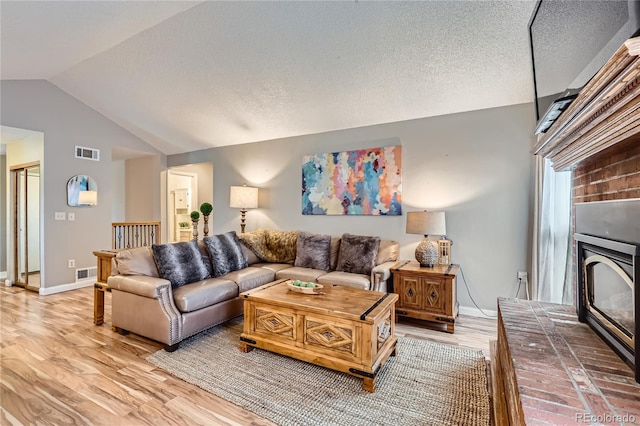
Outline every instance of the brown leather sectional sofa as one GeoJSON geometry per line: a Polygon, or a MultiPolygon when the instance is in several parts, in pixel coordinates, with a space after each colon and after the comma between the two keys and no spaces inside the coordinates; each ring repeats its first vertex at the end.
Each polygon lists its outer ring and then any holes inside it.
{"type": "MultiPolygon", "coordinates": [[[[108,284],[112,291],[112,325],[122,333],[132,332],[163,343],[167,351],[173,351],[177,349],[181,341],[206,329],[243,314],[243,301],[238,297],[240,293],[281,278],[296,279],[327,284],[334,284],[386,292],[391,267],[397,262],[399,246],[395,241],[381,240],[374,268],[369,275],[335,271],[336,260],[340,238],[331,238],[331,270],[327,271],[295,266],[291,263],[264,263],[243,244],[242,249],[248,260],[248,267],[221,276],[191,283],[172,289],[170,281],[159,277],[151,248],[145,247],[120,251],[113,260],[112,275],[108,279],[108,284]]],[[[203,259],[210,261],[205,252],[203,259]]]]}

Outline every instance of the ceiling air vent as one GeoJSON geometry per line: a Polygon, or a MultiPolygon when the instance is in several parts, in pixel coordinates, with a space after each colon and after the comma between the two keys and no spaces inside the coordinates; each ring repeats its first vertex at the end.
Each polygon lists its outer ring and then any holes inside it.
{"type": "Polygon", "coordinates": [[[87,159],[90,160],[99,161],[100,151],[97,149],[90,148],[78,146],[75,146],[75,158],[87,159]]]}

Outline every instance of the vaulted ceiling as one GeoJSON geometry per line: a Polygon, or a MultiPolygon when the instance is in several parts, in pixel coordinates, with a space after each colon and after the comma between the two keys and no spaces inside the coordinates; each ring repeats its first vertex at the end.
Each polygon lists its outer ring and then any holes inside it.
{"type": "Polygon", "coordinates": [[[294,136],[529,102],[534,99],[527,25],[536,1],[444,1],[414,2],[325,2],[315,1],[281,2],[88,1],[78,2],[48,1],[42,2],[0,1],[1,47],[1,79],[46,79],[166,154],[294,136]]]}

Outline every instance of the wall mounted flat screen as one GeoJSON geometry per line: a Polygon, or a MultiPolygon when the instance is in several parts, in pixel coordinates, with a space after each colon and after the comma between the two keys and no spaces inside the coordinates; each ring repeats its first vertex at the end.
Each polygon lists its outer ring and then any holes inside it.
{"type": "Polygon", "coordinates": [[[541,0],[536,5],[529,24],[529,28],[535,87],[537,121],[543,115],[553,101],[569,91],[573,93],[579,91],[597,72],[615,52],[625,40],[633,36],[640,26],[640,0],[601,0],[589,1],[565,0],[541,0]]]}

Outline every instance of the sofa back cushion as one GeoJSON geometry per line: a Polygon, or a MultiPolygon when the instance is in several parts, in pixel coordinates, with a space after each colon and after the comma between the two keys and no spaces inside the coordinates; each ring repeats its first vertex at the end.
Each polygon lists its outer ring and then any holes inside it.
{"type": "Polygon", "coordinates": [[[387,262],[397,261],[399,253],[399,244],[397,241],[387,240],[381,240],[375,264],[378,265],[387,262]]]}
{"type": "Polygon", "coordinates": [[[200,250],[196,241],[192,240],[187,242],[182,242],[163,244],[153,244],[152,249],[159,276],[170,281],[173,289],[183,285],[205,279],[210,277],[208,270],[202,258],[200,250]]]}
{"type": "Polygon", "coordinates": [[[241,240],[240,241],[241,248],[247,260],[247,264],[250,265],[261,262],[260,258],[258,258],[254,252],[241,240]]]}
{"type": "Polygon", "coordinates": [[[346,233],[342,236],[336,270],[346,272],[369,275],[375,264],[380,244],[380,238],[378,237],[353,235],[346,233]]]}
{"type": "Polygon", "coordinates": [[[296,252],[294,266],[323,270],[329,270],[331,266],[331,235],[325,235],[315,234],[304,232],[298,232],[297,238],[296,252]]]}
{"type": "Polygon", "coordinates": [[[213,270],[213,277],[218,277],[237,270],[248,267],[247,260],[242,250],[241,244],[234,230],[223,234],[203,238],[203,240],[209,252],[213,270]]]}
{"type": "Polygon", "coordinates": [[[115,259],[118,274],[125,275],[140,275],[154,277],[159,277],[158,270],[155,263],[152,248],[148,246],[122,250],[116,254],[115,259]]]}

